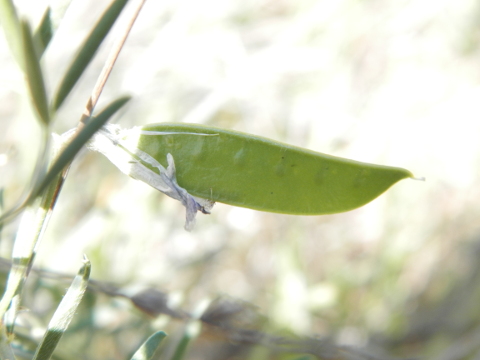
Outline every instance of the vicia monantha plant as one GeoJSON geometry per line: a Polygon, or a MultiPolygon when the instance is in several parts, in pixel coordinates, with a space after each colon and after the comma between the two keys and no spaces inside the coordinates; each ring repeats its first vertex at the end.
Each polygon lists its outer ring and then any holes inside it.
{"type": "MultiPolygon", "coordinates": [[[[4,222],[22,212],[22,218],[13,249],[12,266],[0,306],[0,359],[14,359],[14,329],[24,282],[31,269],[38,245],[63,184],[70,163],[81,148],[85,146],[104,155],[124,173],[151,186],[182,203],[186,209],[186,230],[193,230],[197,211],[208,214],[216,202],[276,213],[307,215],[329,214],[347,211],[368,203],[398,181],[413,176],[409,171],[399,168],[362,163],[319,153],[236,131],[191,124],[163,123],[125,130],[106,122],[128,101],[127,97],[117,99],[100,112],[95,112],[95,106],[114,63],[143,2],[134,10],[124,34],[115,44],[76,128],[60,136],[49,134],[57,112],[79,79],[126,4],[128,0],[114,0],[106,10],[79,49],[54,93],[49,95],[45,89],[41,64],[42,55],[55,35],[56,27],[48,8],[34,33],[26,20],[19,18],[12,0],[0,0],[0,20],[11,49],[26,80],[26,85],[37,117],[44,130],[44,145],[39,157],[31,188],[18,205],[2,213],[0,221],[4,222]]],[[[86,289],[90,272],[90,262],[84,258],[81,269],[56,312],[42,342],[38,344],[33,359],[49,359],[67,327],[86,289]]],[[[165,335],[157,332],[146,344],[145,352],[136,352],[134,359],[149,359],[165,335]]]]}

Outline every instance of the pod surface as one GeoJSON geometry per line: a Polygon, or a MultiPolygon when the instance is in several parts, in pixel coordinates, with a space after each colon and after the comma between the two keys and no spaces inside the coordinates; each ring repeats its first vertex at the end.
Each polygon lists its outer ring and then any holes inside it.
{"type": "Polygon", "coordinates": [[[331,214],[351,210],[370,202],[398,181],[413,176],[409,171],[401,168],[369,164],[336,157],[281,143],[264,138],[235,131],[195,124],[177,123],[161,123],[144,126],[140,130],[175,134],[139,135],[137,147],[150,155],[166,167],[166,154],[171,153],[175,161],[178,184],[187,190],[192,195],[232,205],[270,212],[303,215],[331,214]]]}

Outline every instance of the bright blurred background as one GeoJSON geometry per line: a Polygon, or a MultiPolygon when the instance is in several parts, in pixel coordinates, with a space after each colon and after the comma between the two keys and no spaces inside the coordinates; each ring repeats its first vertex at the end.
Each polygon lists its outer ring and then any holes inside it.
{"type": "MultiPolygon", "coordinates": [[[[259,312],[267,317],[271,331],[332,338],[337,344],[363,347],[378,339],[380,345],[401,356],[426,356],[449,359],[480,358],[480,283],[476,276],[480,238],[480,3],[473,0],[339,0],[213,0],[149,1],[145,4],[101,98],[101,105],[127,93],[134,98],[114,121],[125,128],[157,122],[196,122],[248,132],[321,152],[362,161],[407,168],[426,182],[403,180],[367,206],[343,214],[310,217],[278,215],[217,204],[210,216],[199,215],[194,232],[183,231],[184,209],[181,204],[124,175],[99,154],[85,152],[74,163],[38,253],[35,265],[64,273],[76,273],[84,253],[92,260],[93,278],[133,289],[151,286],[177,296],[183,309],[191,311],[202,301],[222,294],[257,305],[259,312]],[[453,346],[467,337],[476,339],[465,355],[447,357],[453,346]]],[[[6,207],[13,205],[27,185],[38,150],[39,130],[30,109],[22,77],[2,36],[0,42],[0,186],[4,187],[6,207]]],[[[55,89],[74,52],[109,2],[73,0],[43,60],[50,93],[55,89]]],[[[60,134],[76,125],[115,36],[113,32],[62,109],[53,130],[60,134]]],[[[100,297],[95,312],[99,326],[112,332],[141,316],[122,300],[100,297]]],[[[63,4],[54,1],[18,0],[19,11],[37,24],[48,3],[56,10],[63,4]]],[[[0,253],[9,259],[16,221],[4,229],[0,253]]],[[[41,312],[49,307],[47,298],[39,297],[29,305],[41,312]]],[[[157,326],[173,326],[165,322],[157,326]]]]}

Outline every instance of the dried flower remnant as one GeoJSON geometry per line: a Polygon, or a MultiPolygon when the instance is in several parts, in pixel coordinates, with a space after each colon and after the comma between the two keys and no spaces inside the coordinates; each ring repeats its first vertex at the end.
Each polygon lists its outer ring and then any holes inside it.
{"type": "Polygon", "coordinates": [[[137,148],[133,143],[123,140],[127,134],[138,132],[137,127],[126,131],[116,125],[108,124],[95,135],[88,145],[88,149],[102,153],[105,156],[121,171],[125,174],[137,180],[139,180],[149,185],[167,195],[181,202],[186,207],[186,217],[185,230],[190,231],[194,228],[197,210],[205,214],[209,214],[214,205],[213,201],[193,196],[188,193],[185,189],[178,185],[176,178],[176,170],[174,160],[172,154],[167,154],[167,161],[168,165],[166,169],[155,159],[147,153],[137,148]],[[151,169],[153,168],[157,169],[158,173],[151,169]]]}

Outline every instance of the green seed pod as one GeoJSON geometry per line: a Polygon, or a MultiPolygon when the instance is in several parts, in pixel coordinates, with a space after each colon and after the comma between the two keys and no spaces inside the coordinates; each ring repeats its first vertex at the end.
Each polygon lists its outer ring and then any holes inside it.
{"type": "Polygon", "coordinates": [[[173,155],[177,171],[176,175],[178,183],[192,195],[232,205],[264,211],[289,214],[307,215],[331,214],[351,210],[370,202],[398,181],[405,178],[413,177],[412,173],[404,169],[363,163],[319,153],[256,136],[234,131],[194,124],[176,123],[162,123],[141,127],[139,132],[129,132],[124,139],[129,142],[134,141],[139,149],[150,155],[165,166],[168,152],[173,155]]]}

